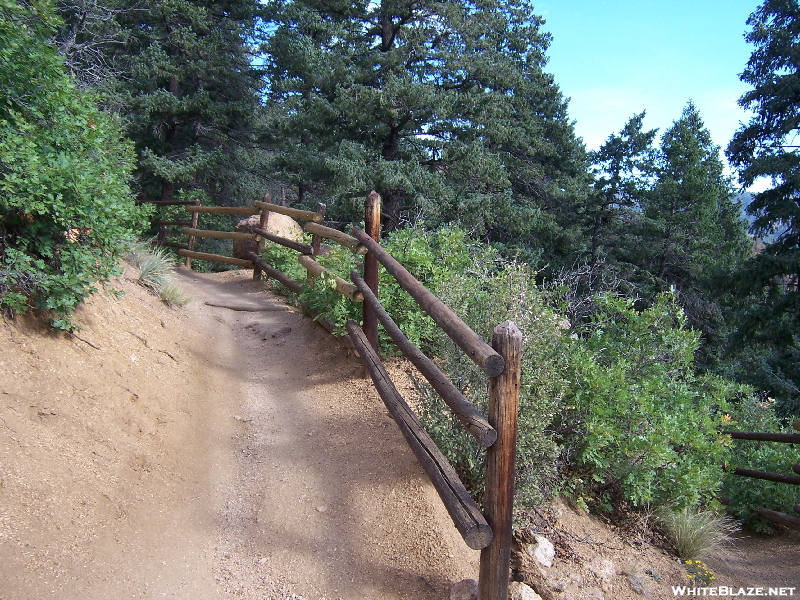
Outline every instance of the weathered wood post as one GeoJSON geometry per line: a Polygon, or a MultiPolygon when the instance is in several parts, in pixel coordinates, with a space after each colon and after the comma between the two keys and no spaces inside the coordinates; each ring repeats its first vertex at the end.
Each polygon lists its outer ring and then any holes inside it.
{"type": "Polygon", "coordinates": [[[488,421],[497,431],[497,441],[487,450],[487,466],[484,498],[485,516],[494,533],[492,543],[481,551],[480,564],[478,600],[507,600],[510,572],[517,427],[521,372],[522,334],[513,322],[507,321],[494,328],[492,347],[503,357],[505,364],[503,372],[490,380],[488,421]]]}
{"type": "MultiPolygon", "coordinates": [[[[268,223],[270,212],[268,209],[262,208],[260,212],[259,229],[266,230],[268,223]]],[[[258,237],[256,254],[260,256],[264,250],[266,242],[262,235],[258,237]]],[[[262,269],[256,265],[253,271],[253,280],[261,280],[262,269]]],[[[263,198],[263,202],[270,203],[272,202],[271,194],[268,191],[263,198]]]]}
{"type": "MultiPolygon", "coordinates": [[[[376,242],[380,241],[381,197],[376,191],[372,191],[368,196],[365,203],[365,233],[376,242]]],[[[372,306],[365,302],[363,306],[363,330],[371,346],[376,350],[378,349],[378,323],[377,316],[372,306]]],[[[376,297],[378,296],[378,285],[379,277],[377,257],[371,253],[367,253],[364,258],[364,281],[376,297]]]]}
{"type": "MultiPolygon", "coordinates": [[[[312,249],[312,256],[314,257],[319,256],[322,237],[317,234],[312,234],[312,241],[311,245],[312,249]]],[[[320,202],[317,205],[317,212],[324,218],[326,210],[326,204],[320,202]]]]}
{"type": "MultiPolygon", "coordinates": [[[[198,229],[199,216],[199,212],[193,212],[191,216],[191,229],[198,229]]],[[[189,251],[194,251],[196,236],[190,235],[188,239],[188,242],[187,246],[189,251]]],[[[186,257],[185,266],[189,269],[191,269],[192,261],[192,257],[186,257]]],[[[193,203],[194,206],[200,206],[200,199],[195,199],[193,203]]]]}

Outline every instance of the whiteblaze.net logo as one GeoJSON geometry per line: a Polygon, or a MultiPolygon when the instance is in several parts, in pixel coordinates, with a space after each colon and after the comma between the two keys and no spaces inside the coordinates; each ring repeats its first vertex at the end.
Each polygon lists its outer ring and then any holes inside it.
{"type": "Polygon", "coordinates": [[[795,587],[730,587],[726,586],[704,587],[672,586],[672,591],[675,596],[720,596],[724,597],[765,596],[784,596],[782,597],[794,596],[795,587]]]}

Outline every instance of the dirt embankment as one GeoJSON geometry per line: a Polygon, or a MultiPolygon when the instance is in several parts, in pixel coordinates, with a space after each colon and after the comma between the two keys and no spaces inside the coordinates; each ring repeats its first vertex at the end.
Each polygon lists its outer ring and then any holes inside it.
{"type": "MultiPolygon", "coordinates": [[[[121,299],[98,293],[79,311],[80,332],[75,336],[56,335],[30,318],[2,324],[0,334],[0,600],[102,600],[136,598],[279,600],[443,600],[454,582],[477,575],[477,553],[466,547],[369,382],[361,378],[360,363],[312,322],[293,311],[246,271],[207,275],[182,270],[180,281],[194,299],[186,309],[170,310],[134,281],[131,271],[110,286],[126,292],[121,299]],[[211,304],[271,310],[232,310],[211,304]]],[[[648,599],[673,598],[669,586],[683,576],[674,559],[623,532],[614,532],[563,507],[556,517],[557,531],[543,531],[556,541],[557,561],[549,573],[565,585],[557,597],[576,600],[599,593],[607,600],[644,597],[631,587],[630,573],[641,575],[648,599]],[[614,563],[615,575],[604,585],[597,573],[605,559],[614,563]]],[[[792,585],[800,573],[800,544],[791,538],[720,564],[721,582],[792,585]]]]}
{"type": "Polygon", "coordinates": [[[161,598],[210,599],[214,598],[442,599],[453,582],[475,574],[477,554],[465,547],[378,398],[360,374],[359,363],[311,321],[290,310],[245,272],[207,275],[186,272],[180,279],[194,300],[185,310],[168,309],[138,285],[123,277],[112,286],[126,291],[122,298],[96,294],[78,314],[82,330],[75,336],[56,335],[27,318],[0,329],[0,553],[0,596],[1,600],[161,598]],[[205,305],[204,301],[279,308],[272,311],[245,312],[205,305]]]}

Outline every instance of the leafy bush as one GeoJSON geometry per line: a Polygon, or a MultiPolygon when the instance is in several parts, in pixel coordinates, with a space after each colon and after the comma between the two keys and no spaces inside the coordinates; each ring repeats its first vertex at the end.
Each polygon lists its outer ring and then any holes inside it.
{"type": "Polygon", "coordinates": [[[685,319],[672,294],[663,294],[646,311],[635,311],[632,301],[607,295],[600,298],[590,333],[584,338],[571,342],[570,388],[566,401],[565,428],[574,431],[568,442],[572,460],[572,484],[576,493],[585,494],[605,510],[626,505],[638,508],[672,505],[676,507],[693,506],[712,501],[718,492],[726,450],[719,432],[727,402],[739,389],[718,378],[695,375],[694,354],[698,346],[698,335],[685,327],[685,319]]]}
{"type": "MultiPolygon", "coordinates": [[[[505,320],[513,320],[523,333],[522,374],[518,428],[516,499],[518,508],[528,507],[549,497],[559,484],[559,451],[552,426],[555,416],[560,412],[566,386],[563,370],[566,360],[562,338],[562,318],[549,307],[546,297],[535,285],[535,272],[526,265],[486,259],[490,252],[484,252],[439,290],[441,299],[485,340],[490,341],[494,327],[505,320]]],[[[485,473],[485,450],[480,447],[436,397],[421,384],[422,418],[429,431],[474,495],[482,495],[485,473]]],[[[441,359],[443,369],[473,404],[486,414],[488,404],[486,375],[447,337],[439,333],[436,353],[441,359]]]]}
{"type": "Polygon", "coordinates": [[[71,316],[77,305],[95,289],[95,284],[118,272],[121,240],[144,227],[144,212],[135,207],[128,185],[134,161],[131,145],[123,141],[116,122],[98,111],[87,96],[77,91],[67,75],[55,50],[47,42],[57,23],[51,4],[0,0],[0,131],[0,308],[9,311],[24,311],[32,307],[48,309],[56,327],[71,328],[71,316]]]}
{"type": "MultiPolygon", "coordinates": [[[[730,500],[728,511],[750,528],[758,532],[771,533],[776,530],[771,523],[761,519],[755,512],[759,507],[786,513],[790,512],[793,505],[800,503],[800,492],[796,486],[763,480],[755,480],[735,475],[731,472],[734,467],[753,469],[776,473],[792,474],[792,465],[799,462],[800,454],[796,445],[771,442],[761,442],[746,440],[733,440],[730,447],[729,470],[723,479],[722,494],[730,500]]],[[[777,433],[796,433],[789,427],[784,425],[776,416],[774,399],[760,399],[748,395],[742,401],[731,405],[727,428],[732,430],[777,433]]]]}

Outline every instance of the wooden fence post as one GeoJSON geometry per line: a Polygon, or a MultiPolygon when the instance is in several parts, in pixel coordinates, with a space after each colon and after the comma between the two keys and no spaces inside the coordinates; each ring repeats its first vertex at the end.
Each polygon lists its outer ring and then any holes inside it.
{"type": "MultiPolygon", "coordinates": [[[[365,203],[365,233],[375,241],[379,243],[381,226],[381,197],[376,191],[372,191],[368,196],[365,203]]],[[[371,346],[377,351],[378,347],[378,323],[377,316],[372,306],[365,302],[363,306],[363,330],[371,346]]],[[[364,258],[364,281],[376,297],[378,296],[378,282],[379,278],[377,258],[371,253],[367,253],[364,258]]]]}
{"type": "MultiPolygon", "coordinates": [[[[322,237],[316,234],[312,234],[312,241],[311,245],[312,249],[312,256],[314,257],[319,256],[322,237]]],[[[324,217],[326,209],[326,204],[320,202],[317,205],[317,212],[324,217]]]]}
{"type": "MultiPolygon", "coordinates": [[[[199,213],[197,212],[193,212],[191,218],[191,229],[198,229],[199,213]]],[[[194,249],[196,238],[194,235],[190,235],[189,237],[187,246],[189,251],[194,251],[194,249]]],[[[187,269],[191,269],[192,263],[192,257],[186,257],[185,265],[187,269]]],[[[200,206],[200,199],[195,199],[193,203],[194,206],[200,206]]]]}
{"type": "Polygon", "coordinates": [[[484,496],[485,516],[495,535],[490,545],[481,551],[480,564],[478,600],[507,600],[510,571],[517,427],[521,371],[522,334],[513,322],[507,321],[494,328],[492,346],[505,360],[504,372],[490,379],[489,406],[488,421],[497,430],[498,440],[487,450],[487,466],[484,496]]]}
{"type": "MultiPolygon", "coordinates": [[[[266,230],[268,223],[270,212],[269,210],[262,208],[260,214],[259,225],[259,229],[266,230]]],[[[259,237],[256,253],[259,257],[264,250],[265,246],[265,241],[263,237],[259,237]]],[[[255,266],[253,272],[253,280],[260,280],[262,271],[258,266],[255,266]]],[[[263,201],[270,204],[272,200],[271,195],[268,191],[263,197],[263,201]]]]}

